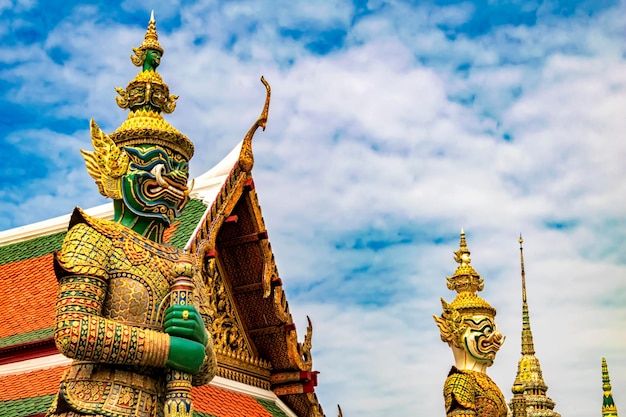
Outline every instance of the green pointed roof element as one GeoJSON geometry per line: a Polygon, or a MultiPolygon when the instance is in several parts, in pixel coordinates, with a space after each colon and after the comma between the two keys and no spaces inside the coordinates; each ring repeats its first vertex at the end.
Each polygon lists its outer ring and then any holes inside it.
{"type": "Polygon", "coordinates": [[[509,404],[513,417],[560,417],[560,413],[554,412],[555,402],[545,394],[548,388],[544,381],[539,360],[535,354],[534,342],[530,322],[530,318],[526,290],[525,270],[522,244],[523,240],[521,234],[519,239],[520,247],[520,253],[522,288],[522,311],[521,358],[518,364],[518,368],[512,391],[514,395],[509,404]]]}
{"type": "Polygon", "coordinates": [[[617,409],[612,396],[612,388],[610,382],[609,374],[606,360],[603,356],[602,361],[602,380],[603,384],[602,387],[604,392],[602,410],[602,417],[618,417],[617,409]]]}

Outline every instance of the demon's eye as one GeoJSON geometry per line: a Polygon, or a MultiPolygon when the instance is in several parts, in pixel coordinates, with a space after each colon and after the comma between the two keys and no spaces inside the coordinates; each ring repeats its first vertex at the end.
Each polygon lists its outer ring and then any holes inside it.
{"type": "Polygon", "coordinates": [[[131,160],[131,164],[130,168],[136,170],[151,171],[156,165],[160,164],[165,166],[165,171],[169,172],[169,159],[166,153],[161,149],[153,147],[126,147],[125,149],[131,160]]]}

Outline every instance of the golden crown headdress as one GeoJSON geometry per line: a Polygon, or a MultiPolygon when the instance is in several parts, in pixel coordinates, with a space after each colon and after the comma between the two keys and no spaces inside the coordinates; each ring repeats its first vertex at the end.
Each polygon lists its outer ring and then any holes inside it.
{"type": "MultiPolygon", "coordinates": [[[[154,144],[171,149],[183,155],[188,161],[194,153],[193,143],[183,134],[173,127],[163,119],[161,112],[172,113],[175,109],[178,96],[169,94],[169,88],[156,71],[157,62],[153,68],[143,68],[133,80],[127,85],[126,90],[115,88],[120,96],[115,99],[121,108],[130,110],[128,118],[115,132],[110,135],[114,142],[119,146],[131,146],[141,144],[154,144]]],[[[163,50],[158,42],[158,36],[156,30],[156,23],[152,13],[144,41],[140,47],[133,49],[135,56],[131,56],[132,62],[139,67],[144,65],[147,51],[156,50],[162,54],[163,50]]]]}
{"type": "Polygon", "coordinates": [[[446,277],[447,285],[448,289],[457,291],[457,296],[449,305],[463,315],[484,315],[492,317],[496,316],[496,310],[486,301],[476,294],[484,289],[484,281],[471,265],[470,252],[467,247],[465,233],[461,229],[460,242],[460,248],[455,253],[455,261],[459,264],[452,277],[446,277]]]}
{"type": "Polygon", "coordinates": [[[494,318],[497,310],[476,293],[484,289],[484,281],[471,265],[470,252],[467,247],[465,232],[461,230],[459,251],[454,252],[455,260],[459,264],[452,277],[446,277],[448,289],[457,291],[457,297],[449,304],[442,297],[441,300],[443,313],[440,317],[432,316],[440,329],[442,341],[450,343],[459,344],[459,338],[465,330],[464,319],[475,315],[481,315],[494,318]]]}
{"type": "Polygon", "coordinates": [[[169,94],[169,88],[156,71],[163,48],[159,45],[154,16],[152,12],[143,43],[137,48],[133,48],[135,55],[131,57],[131,61],[142,68],[135,78],[127,85],[126,89],[115,88],[119,95],[116,100],[119,107],[130,110],[128,117],[114,132],[108,135],[101,131],[95,122],[91,120],[91,134],[95,152],[81,151],[85,159],[89,174],[95,179],[101,194],[116,199],[121,197],[117,179],[125,173],[128,165],[128,159],[124,152],[118,150],[126,146],[156,145],[173,151],[183,156],[186,160],[190,160],[194,152],[193,143],[183,134],[163,119],[161,112],[172,113],[175,109],[178,96],[169,94]],[[146,68],[147,53],[151,50],[158,51],[159,55],[157,60],[152,57],[152,66],[146,68]]]}

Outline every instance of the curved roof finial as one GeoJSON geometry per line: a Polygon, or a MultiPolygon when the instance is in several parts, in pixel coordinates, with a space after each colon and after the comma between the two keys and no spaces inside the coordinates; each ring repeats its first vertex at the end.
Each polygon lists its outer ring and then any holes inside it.
{"type": "Polygon", "coordinates": [[[271,89],[269,84],[262,75],[261,80],[266,89],[266,98],[262,112],[257,120],[249,130],[244,138],[238,162],[243,171],[250,172],[254,164],[254,159],[252,149],[252,139],[256,131],[260,126],[264,132],[267,123],[271,94],[271,89]]]}

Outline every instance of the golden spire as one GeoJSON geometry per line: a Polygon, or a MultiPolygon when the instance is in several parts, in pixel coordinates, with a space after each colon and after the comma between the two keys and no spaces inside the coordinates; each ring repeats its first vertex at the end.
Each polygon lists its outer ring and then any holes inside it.
{"type": "Polygon", "coordinates": [[[137,48],[132,48],[135,55],[131,55],[131,61],[137,66],[142,66],[144,61],[145,54],[147,50],[154,50],[159,51],[162,56],[164,51],[158,41],[158,35],[156,29],[156,22],[154,18],[154,11],[152,11],[147,30],[144,39],[143,43],[137,48]]]}
{"type": "Polygon", "coordinates": [[[484,287],[484,281],[471,265],[470,251],[468,249],[464,230],[461,229],[459,249],[454,252],[454,259],[459,264],[452,277],[446,277],[448,289],[454,290],[458,293],[456,297],[449,305],[453,309],[457,311],[462,315],[482,315],[495,317],[496,311],[488,302],[477,295],[477,291],[482,291],[484,287]]]}
{"type": "Polygon", "coordinates": [[[602,379],[603,383],[602,387],[604,392],[602,410],[602,417],[618,417],[617,409],[612,396],[611,387],[608,369],[607,363],[605,358],[603,356],[602,361],[602,379]]]}
{"type": "Polygon", "coordinates": [[[522,356],[518,364],[517,374],[512,389],[514,395],[509,405],[513,417],[560,417],[560,414],[554,411],[555,404],[553,400],[546,395],[548,388],[544,381],[539,360],[535,355],[533,337],[530,325],[529,312],[527,301],[525,270],[523,252],[523,239],[521,233],[519,239],[522,288],[522,319],[521,352],[522,356]]]}
{"type": "Polygon", "coordinates": [[[521,355],[535,355],[533,337],[530,325],[529,313],[527,301],[525,274],[523,251],[523,239],[521,233],[519,238],[520,248],[521,275],[522,279],[522,346],[521,355]]]}

